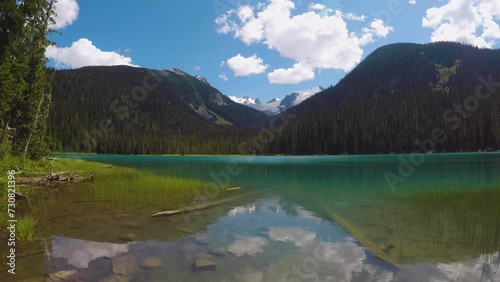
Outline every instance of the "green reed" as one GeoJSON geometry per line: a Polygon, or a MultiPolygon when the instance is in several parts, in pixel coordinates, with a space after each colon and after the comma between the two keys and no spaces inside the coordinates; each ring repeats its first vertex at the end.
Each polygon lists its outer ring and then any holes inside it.
{"type": "Polygon", "coordinates": [[[18,240],[22,242],[29,242],[34,240],[35,236],[35,228],[37,224],[37,221],[34,216],[28,215],[22,217],[18,220],[16,225],[17,239],[18,240]]]}

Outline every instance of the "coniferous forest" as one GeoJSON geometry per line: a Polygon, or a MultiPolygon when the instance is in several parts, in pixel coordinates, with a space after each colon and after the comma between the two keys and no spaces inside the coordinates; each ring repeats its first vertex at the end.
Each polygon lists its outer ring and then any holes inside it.
{"type": "Polygon", "coordinates": [[[48,34],[52,32],[49,26],[53,22],[55,1],[35,0],[31,1],[0,1],[0,8],[0,157],[11,154],[25,156],[36,159],[48,154],[50,141],[47,132],[47,121],[51,99],[51,91],[53,80],[54,70],[46,67],[45,49],[49,45],[48,34]]]}
{"type": "Polygon", "coordinates": [[[335,86],[328,89],[290,110],[287,114],[292,114],[296,117],[270,144],[263,152],[270,154],[282,153],[293,154],[360,154],[379,153],[446,152],[491,150],[500,150],[500,50],[481,49],[456,43],[433,43],[424,45],[414,44],[394,44],[380,48],[370,55],[357,67],[335,86]]]}
{"type": "Polygon", "coordinates": [[[261,112],[234,102],[206,83],[176,69],[160,71],[121,66],[117,67],[89,67],[76,70],[58,71],[55,76],[52,108],[49,123],[49,131],[53,141],[52,151],[109,153],[124,154],[158,154],[163,153],[182,154],[186,153],[209,154],[222,154],[237,151],[238,145],[254,131],[265,126],[267,117],[261,112]]]}

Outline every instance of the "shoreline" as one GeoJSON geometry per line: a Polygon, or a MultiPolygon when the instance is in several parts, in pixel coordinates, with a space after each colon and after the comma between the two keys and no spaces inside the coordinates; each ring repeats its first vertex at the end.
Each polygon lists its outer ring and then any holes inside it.
{"type": "Polygon", "coordinates": [[[488,151],[470,151],[448,152],[434,152],[420,153],[416,152],[412,153],[384,153],[362,154],[352,154],[322,155],[315,154],[307,155],[298,155],[278,154],[274,155],[228,154],[109,154],[87,153],[77,152],[71,153],[67,152],[61,153],[53,152],[48,155],[49,158],[56,156],[75,156],[79,155],[94,156],[119,156],[156,157],[356,157],[379,156],[396,156],[419,155],[427,155],[431,156],[438,155],[446,155],[444,154],[453,155],[478,154],[500,154],[500,150],[494,150],[488,151]]]}

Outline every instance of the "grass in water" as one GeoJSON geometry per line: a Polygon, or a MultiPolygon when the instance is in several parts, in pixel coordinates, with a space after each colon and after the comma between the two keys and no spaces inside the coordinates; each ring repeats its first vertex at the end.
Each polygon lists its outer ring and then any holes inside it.
{"type": "Polygon", "coordinates": [[[73,171],[77,174],[88,177],[92,171],[94,174],[94,181],[87,181],[81,184],[86,189],[88,198],[92,197],[96,200],[109,201],[113,206],[131,209],[143,208],[146,209],[177,209],[193,203],[193,199],[205,189],[206,183],[199,180],[188,179],[173,177],[163,176],[147,171],[133,168],[117,166],[113,166],[101,163],[87,161],[76,159],[67,159],[59,158],[52,163],[53,170],[58,172],[73,171]]]}
{"type": "Polygon", "coordinates": [[[34,240],[35,227],[36,227],[37,222],[35,218],[32,216],[28,215],[21,218],[17,221],[17,239],[20,241],[25,242],[29,242],[34,240]]]}

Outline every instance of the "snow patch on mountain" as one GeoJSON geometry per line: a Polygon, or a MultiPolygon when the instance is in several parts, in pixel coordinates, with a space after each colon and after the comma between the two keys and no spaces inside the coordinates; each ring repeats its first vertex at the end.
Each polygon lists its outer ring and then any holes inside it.
{"type": "Polygon", "coordinates": [[[237,103],[247,105],[260,105],[262,104],[258,98],[253,98],[245,96],[245,97],[240,98],[233,96],[228,96],[230,99],[237,103]]]}
{"type": "Polygon", "coordinates": [[[306,90],[298,91],[286,96],[285,99],[275,98],[264,104],[257,98],[246,97],[240,98],[233,96],[227,96],[232,100],[237,103],[249,106],[253,108],[263,112],[270,116],[275,115],[301,103],[307,99],[324,90],[324,88],[318,86],[306,90]]]}
{"type": "Polygon", "coordinates": [[[195,76],[196,79],[206,84],[210,85],[208,81],[205,77],[197,75],[198,76],[195,76]]]}

